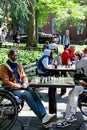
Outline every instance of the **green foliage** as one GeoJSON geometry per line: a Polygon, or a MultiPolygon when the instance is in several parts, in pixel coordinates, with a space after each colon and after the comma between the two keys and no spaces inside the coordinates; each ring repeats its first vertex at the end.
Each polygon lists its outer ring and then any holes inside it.
{"type": "MultiPolygon", "coordinates": [[[[37,58],[37,60],[42,56],[42,52],[38,51],[34,51],[24,50],[18,50],[18,62],[22,64],[23,65],[29,64],[30,63],[36,61],[37,58]]],[[[0,51],[0,64],[1,64],[7,61],[8,57],[7,56],[9,49],[1,48],[0,51]]],[[[86,46],[87,48],[87,45],[75,45],[76,50],[74,51],[80,51],[81,50],[82,51],[86,46]]],[[[58,45],[59,51],[60,52],[62,53],[63,51],[63,45],[58,44],[60,45],[58,45]]],[[[41,44],[40,47],[42,46],[41,44]]]]}
{"type": "Polygon", "coordinates": [[[49,12],[49,10],[48,1],[43,0],[45,1],[41,0],[40,2],[40,0],[36,3],[35,7],[36,11],[37,9],[39,13],[39,21],[38,19],[39,23],[38,26],[41,27],[42,27],[47,24],[47,19],[49,12]]]}
{"type": "Polygon", "coordinates": [[[21,50],[23,51],[19,51],[19,56],[18,60],[21,64],[26,65],[24,64],[28,64],[37,60],[35,59],[39,59],[41,57],[41,53],[37,51],[33,51],[25,50],[27,51],[21,50]]]}
{"type": "Polygon", "coordinates": [[[7,53],[8,49],[0,49],[0,64],[4,63],[7,59],[7,53]]]}
{"type": "MultiPolygon", "coordinates": [[[[70,21],[71,21],[71,26],[77,26],[78,22],[79,22],[83,23],[87,18],[87,0],[0,0],[0,14],[2,17],[3,21],[5,21],[6,22],[9,29],[10,31],[13,28],[18,27],[20,24],[22,28],[23,27],[26,26],[22,23],[27,23],[25,22],[29,20],[28,16],[31,16],[29,15],[30,13],[32,17],[29,19],[35,18],[36,10],[38,13],[38,17],[37,21],[38,21],[35,29],[31,28],[31,30],[29,27],[32,27],[33,22],[26,24],[28,25],[28,31],[30,30],[30,32],[36,32],[36,30],[39,26],[41,28],[45,25],[50,23],[47,23],[47,19],[49,14],[55,14],[54,22],[56,30],[56,31],[61,32],[66,25],[67,24],[67,20],[70,21]],[[34,10],[33,12],[31,11],[30,10],[29,6],[32,6],[34,10]]],[[[35,39],[34,41],[36,42],[36,37],[33,38],[33,34],[32,37],[29,35],[31,39],[34,39],[35,39]]],[[[29,42],[28,40],[29,45],[32,45],[29,42]]],[[[33,41],[29,41],[32,43],[33,43],[33,41]]]]}
{"type": "Polygon", "coordinates": [[[3,17],[2,19],[4,19],[4,20],[7,24],[9,28],[10,29],[14,27],[16,26],[14,25],[18,25],[20,20],[21,21],[24,19],[28,19],[27,15],[29,14],[27,13],[30,13],[28,9],[28,7],[29,1],[27,0],[1,0],[0,3],[0,9],[3,11],[1,12],[3,17]]]}
{"type": "MultiPolygon", "coordinates": [[[[32,62],[36,61],[36,59],[39,59],[41,57],[42,53],[37,51],[21,50],[18,50],[18,56],[19,54],[18,58],[18,62],[24,65],[27,64],[31,63],[32,62]]],[[[0,64],[1,64],[7,61],[8,57],[7,54],[9,49],[5,49],[3,48],[1,49],[0,50],[0,64]]]]}
{"type": "Polygon", "coordinates": [[[0,19],[0,28],[2,24],[2,22],[3,22],[1,18],[0,19]]]}
{"type": "Polygon", "coordinates": [[[56,1],[56,3],[58,7],[55,6],[55,10],[54,13],[55,11],[54,23],[56,30],[56,31],[61,32],[62,32],[63,28],[66,26],[67,22],[67,21],[71,21],[70,24],[72,26],[77,26],[78,22],[82,21],[80,22],[84,23],[84,19],[85,21],[87,17],[87,7],[84,2],[84,0],[80,1],[72,0],[61,0],[60,2],[62,3],[58,4],[59,2],[57,3],[56,1]],[[84,4],[81,4],[82,1],[84,4]]]}

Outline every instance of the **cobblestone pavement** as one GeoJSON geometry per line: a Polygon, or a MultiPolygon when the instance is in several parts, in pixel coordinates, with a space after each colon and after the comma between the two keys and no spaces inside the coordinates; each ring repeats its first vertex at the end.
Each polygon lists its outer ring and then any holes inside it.
{"type": "MultiPolygon", "coordinates": [[[[24,107],[20,113],[19,114],[18,119],[23,123],[24,129],[25,130],[63,130],[61,129],[65,130],[76,130],[77,127],[83,120],[84,119],[86,119],[86,117],[83,117],[82,113],[80,111],[78,107],[77,109],[77,118],[78,120],[72,123],[71,126],[64,128],[62,128],[62,129],[56,127],[56,124],[52,126],[54,127],[47,129],[43,128],[40,121],[39,120],[30,108],[28,107],[26,103],[25,103],[24,107]]],[[[57,114],[58,118],[62,118],[64,116],[66,107],[67,99],[68,91],[69,93],[70,89],[67,89],[67,91],[65,95],[61,97],[58,96],[59,92],[60,94],[60,89],[57,89],[56,100],[57,98],[57,114]]],[[[41,96],[41,99],[48,113],[48,90],[47,88],[41,89],[41,88],[38,90],[41,96]]],[[[17,121],[14,126],[11,130],[22,130],[22,128],[19,122],[17,121]]],[[[78,130],[87,130],[86,126],[87,124],[85,123],[83,123],[83,126],[82,124],[80,129],[77,129],[78,130]]]]}

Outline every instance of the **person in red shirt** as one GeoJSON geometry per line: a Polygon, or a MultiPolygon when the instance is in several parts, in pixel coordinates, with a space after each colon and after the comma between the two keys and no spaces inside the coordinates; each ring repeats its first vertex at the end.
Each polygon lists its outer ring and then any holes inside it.
{"type": "Polygon", "coordinates": [[[62,63],[64,65],[68,65],[68,61],[71,60],[69,61],[75,60],[75,46],[74,45],[70,45],[68,49],[67,47],[66,51],[65,49],[61,55],[62,63]]]}
{"type": "MultiPolygon", "coordinates": [[[[70,45],[67,49],[65,49],[61,55],[62,64],[65,65],[71,65],[73,60],[75,60],[75,46],[74,45],[70,45]]],[[[61,94],[59,95],[63,96],[66,92],[66,88],[62,88],[61,90],[61,94]]],[[[63,75],[65,78],[67,76],[65,71],[61,73],[61,77],[63,75]]]]}

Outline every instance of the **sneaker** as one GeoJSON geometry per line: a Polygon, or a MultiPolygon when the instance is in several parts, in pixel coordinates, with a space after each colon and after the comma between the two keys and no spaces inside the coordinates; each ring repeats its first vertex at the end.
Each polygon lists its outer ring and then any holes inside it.
{"type": "Polygon", "coordinates": [[[52,128],[52,124],[50,123],[51,124],[43,125],[44,128],[52,128]]]}
{"type": "Polygon", "coordinates": [[[65,119],[68,120],[70,122],[76,121],[77,119],[76,115],[72,114],[74,115],[72,115],[68,118],[65,119]]]}
{"type": "Polygon", "coordinates": [[[42,121],[43,126],[44,125],[48,125],[51,124],[56,121],[57,121],[57,117],[56,114],[46,114],[42,121]]]}
{"type": "Polygon", "coordinates": [[[70,126],[72,124],[70,122],[65,119],[64,119],[62,120],[61,120],[57,122],[57,126],[56,127],[60,128],[64,128],[70,126]]]}

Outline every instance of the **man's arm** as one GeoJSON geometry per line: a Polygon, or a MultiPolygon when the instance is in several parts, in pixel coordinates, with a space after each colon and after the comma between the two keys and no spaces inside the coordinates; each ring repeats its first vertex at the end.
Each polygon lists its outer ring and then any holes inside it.
{"type": "Polygon", "coordinates": [[[80,61],[76,63],[78,64],[75,64],[75,65],[77,69],[84,68],[86,66],[87,60],[83,58],[80,60],[78,60],[80,61]]]}
{"type": "Polygon", "coordinates": [[[29,84],[28,79],[28,78],[25,73],[24,70],[23,66],[19,64],[19,65],[18,69],[19,67],[18,72],[19,72],[22,83],[26,83],[28,85],[29,84]]]}
{"type": "Polygon", "coordinates": [[[49,62],[48,58],[44,58],[42,62],[45,69],[49,69],[53,66],[52,65],[47,63],[49,62]]]}
{"type": "Polygon", "coordinates": [[[25,73],[22,65],[19,65],[19,70],[17,71],[19,71],[22,83],[22,88],[27,88],[29,85],[28,78],[25,73]]]}

